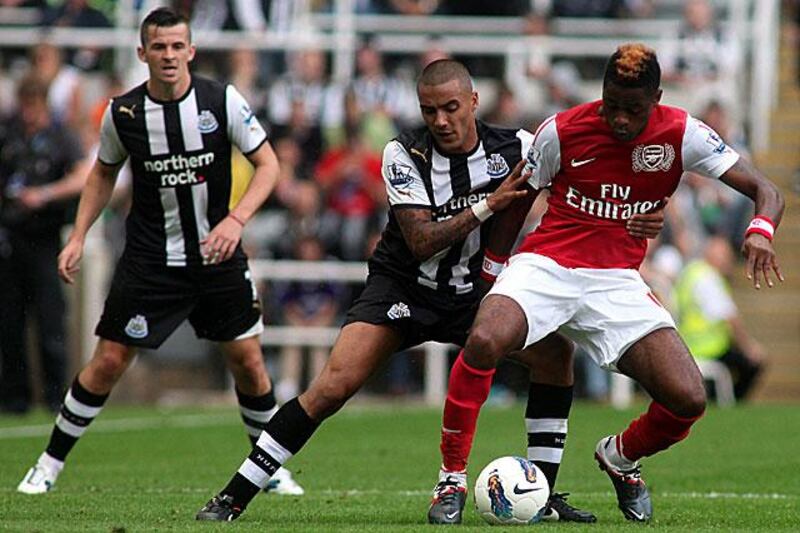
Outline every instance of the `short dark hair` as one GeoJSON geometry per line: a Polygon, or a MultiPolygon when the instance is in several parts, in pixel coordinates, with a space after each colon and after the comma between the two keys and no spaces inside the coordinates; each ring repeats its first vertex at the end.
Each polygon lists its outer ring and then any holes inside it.
{"type": "Polygon", "coordinates": [[[652,92],[657,91],[660,86],[661,71],[655,51],[651,48],[641,43],[628,43],[618,47],[608,60],[605,71],[603,85],[610,83],[625,87],[644,88],[652,92]]]}
{"type": "Polygon", "coordinates": [[[469,72],[465,65],[453,59],[440,59],[430,63],[424,68],[417,81],[417,88],[423,85],[439,85],[454,80],[458,81],[462,88],[471,91],[473,90],[472,80],[469,72]]]}
{"type": "Polygon", "coordinates": [[[140,27],[140,38],[142,47],[146,47],[148,31],[151,26],[160,27],[172,27],[181,24],[186,24],[189,29],[189,40],[191,43],[191,30],[189,27],[189,22],[186,17],[172,9],[167,7],[160,7],[151,11],[143,20],[140,27]]]}

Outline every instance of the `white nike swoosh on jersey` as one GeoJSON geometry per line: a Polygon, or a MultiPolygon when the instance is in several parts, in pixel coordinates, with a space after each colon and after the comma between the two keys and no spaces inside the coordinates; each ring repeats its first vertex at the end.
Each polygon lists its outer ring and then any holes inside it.
{"type": "Polygon", "coordinates": [[[595,157],[588,159],[579,161],[574,159],[571,160],[571,166],[574,168],[579,167],[592,162],[597,158],[595,157]]]}

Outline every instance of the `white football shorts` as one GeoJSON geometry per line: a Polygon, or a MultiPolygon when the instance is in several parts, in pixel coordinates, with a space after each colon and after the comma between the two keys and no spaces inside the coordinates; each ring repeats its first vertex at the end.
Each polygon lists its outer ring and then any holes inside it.
{"type": "Polygon", "coordinates": [[[502,295],[512,299],[522,308],[528,322],[527,347],[557,330],[581,346],[599,366],[616,371],[616,362],[632,344],[655,330],[667,327],[676,328],[670,313],[658,302],[636,269],[622,269],[564,268],[548,257],[532,253],[521,253],[510,258],[508,266],[502,271],[488,294],[502,295]]]}

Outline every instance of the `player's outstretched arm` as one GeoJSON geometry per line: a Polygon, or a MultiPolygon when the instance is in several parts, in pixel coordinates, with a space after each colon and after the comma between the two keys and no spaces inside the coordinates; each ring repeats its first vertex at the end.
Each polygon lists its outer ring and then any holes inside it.
{"type": "Polygon", "coordinates": [[[246,190],[238,203],[230,212],[228,216],[218,223],[201,243],[203,253],[209,262],[213,264],[224,262],[232,257],[241,238],[242,230],[247,222],[270,195],[276,184],[279,176],[279,166],[277,158],[269,142],[264,142],[257,150],[246,156],[255,168],[254,173],[246,190]]]}
{"type": "Polygon", "coordinates": [[[110,199],[116,179],[122,164],[108,165],[96,160],[90,171],[81,195],[78,210],[73,229],[64,248],[59,255],[58,262],[58,271],[61,279],[70,284],[74,282],[73,276],[79,269],[79,262],[81,258],[86,235],[94,222],[110,199]]]}
{"type": "Polygon", "coordinates": [[[762,174],[745,158],[740,157],[738,161],[720,177],[723,182],[755,201],[755,217],[748,228],[742,250],[746,260],[746,277],[752,280],[755,288],[760,289],[762,276],[768,287],[773,287],[774,283],[771,277],[771,272],[782,282],[784,277],[780,270],[772,241],[774,232],[781,220],[785,205],[784,198],[776,186],[762,174]]]}
{"type": "Polygon", "coordinates": [[[454,242],[465,238],[475,228],[495,213],[507,209],[515,200],[528,196],[528,191],[523,189],[527,176],[520,175],[523,164],[519,164],[514,170],[495,191],[479,203],[451,218],[443,221],[434,221],[430,210],[409,208],[395,210],[395,214],[406,242],[415,258],[421,261],[428,259],[454,242]]]}

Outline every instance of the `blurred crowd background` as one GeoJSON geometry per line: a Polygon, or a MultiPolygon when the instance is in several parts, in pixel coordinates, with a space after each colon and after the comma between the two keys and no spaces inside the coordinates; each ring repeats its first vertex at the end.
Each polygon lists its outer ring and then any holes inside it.
{"type": "MultiPolygon", "coordinates": [[[[198,51],[193,72],[235,84],[268,129],[281,166],[281,180],[273,195],[246,228],[243,243],[250,259],[365,261],[385,226],[388,203],[380,171],[383,145],[402,129],[422,124],[415,94],[415,75],[429,62],[449,55],[465,62],[473,74],[481,99],[479,118],[496,125],[533,130],[546,116],[599,96],[604,60],[613,50],[621,28],[631,37],[659,28],[644,40],[656,47],[662,67],[666,102],[680,104],[713,128],[744,157],[750,157],[747,104],[750,94],[745,82],[755,54],[734,37],[732,23],[737,5],[755,9],[755,2],[713,2],[709,0],[516,0],[493,2],[470,0],[179,0],[170,3],[190,18],[198,51]],[[333,49],[306,44],[275,49],[221,42],[219,35],[250,36],[263,31],[290,43],[294,36],[321,35],[341,22],[343,8],[366,30],[356,32],[347,67],[336,66],[333,49]],[[482,23],[519,34],[520,46],[497,53],[454,50],[443,38],[482,23]],[[573,33],[607,38],[608,49],[584,54],[554,49],[549,36],[573,33]],[[405,28],[412,37],[405,52],[392,45],[393,33],[379,30],[388,23],[403,29],[402,15],[422,25],[423,31],[405,28]],[[425,26],[451,30],[424,31],[425,26]]],[[[139,17],[158,3],[135,0],[0,0],[0,197],[0,253],[7,264],[20,234],[27,243],[62,230],[72,217],[85,166],[97,150],[99,122],[108,99],[145,80],[146,73],[117,48],[98,41],[63,47],[56,38],[65,28],[112,29],[120,26],[122,7],[139,17]],[[17,146],[43,128],[55,128],[72,145],[56,147],[17,146]],[[41,29],[39,42],[14,46],[15,30],[41,29]],[[39,229],[29,222],[49,209],[51,223],[39,229]],[[29,89],[39,82],[47,89],[43,96],[29,89]],[[29,154],[23,167],[20,153],[29,154]],[[61,182],[56,194],[50,184],[61,182]]],[[[660,299],[677,317],[690,317],[686,335],[718,325],[716,349],[697,348],[697,357],[725,362],[735,382],[737,399],[745,398],[767,359],[766,351],[740,318],[728,281],[732,275],[741,276],[736,254],[754,210],[751,201],[720,183],[689,174],[670,201],[663,236],[652,243],[642,273],[660,299]],[[735,348],[740,358],[720,359],[735,348]],[[703,305],[710,300],[727,302],[716,306],[703,305]]],[[[43,359],[27,357],[33,369],[32,382],[65,352],[74,352],[68,310],[50,305],[58,288],[48,288],[47,300],[35,298],[25,273],[10,274],[5,281],[6,295],[20,291],[24,337],[4,327],[2,351],[42,352],[43,359]],[[66,323],[60,330],[44,327],[58,320],[66,323]]],[[[360,286],[331,279],[318,281],[261,282],[267,323],[297,326],[336,327],[360,286]]],[[[325,348],[286,347],[268,352],[279,397],[289,399],[320,369],[328,353],[325,348]]],[[[402,395],[421,391],[422,356],[417,352],[396,357],[370,388],[374,392],[402,395]]],[[[221,362],[208,372],[207,346],[190,340],[191,333],[181,332],[156,355],[144,355],[143,360],[203,362],[202,373],[218,375],[209,386],[225,386],[221,362]]],[[[130,193],[130,176],[123,172],[111,205],[103,217],[106,243],[116,258],[124,241],[124,221],[130,193]]],[[[578,356],[578,393],[603,402],[610,392],[607,374],[578,356]]],[[[501,369],[492,398],[506,401],[527,390],[525,373],[513,366],[501,369]]],[[[252,170],[244,157],[235,154],[235,189],[243,191],[252,170]]],[[[35,394],[47,402],[61,397],[45,387],[35,394]]],[[[527,228],[534,228],[546,206],[540,205],[532,214],[527,228]]],[[[784,2],[784,21],[791,21],[793,2],[784,2]]],[[[7,410],[24,412],[29,406],[0,403],[7,410]]]]}

